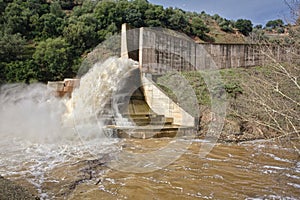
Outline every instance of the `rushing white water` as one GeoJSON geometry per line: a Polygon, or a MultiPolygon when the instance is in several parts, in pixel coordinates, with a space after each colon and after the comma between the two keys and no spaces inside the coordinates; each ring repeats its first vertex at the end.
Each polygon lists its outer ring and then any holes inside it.
{"type": "Polygon", "coordinates": [[[29,182],[36,186],[39,191],[41,197],[48,198],[40,188],[44,181],[44,174],[59,164],[81,158],[90,159],[89,155],[95,156],[115,151],[116,147],[113,145],[116,141],[115,139],[105,138],[102,132],[102,123],[97,117],[102,111],[110,99],[110,95],[117,89],[119,81],[125,73],[136,67],[134,61],[126,59],[116,58],[110,58],[102,64],[98,63],[81,79],[79,88],[75,90],[71,100],[56,98],[46,85],[40,84],[24,85],[26,84],[14,84],[2,86],[0,92],[0,134],[1,138],[0,145],[0,175],[5,176],[19,176],[27,178],[29,182]]]}
{"type": "Polygon", "coordinates": [[[101,126],[101,120],[98,119],[99,115],[104,115],[110,113],[104,113],[104,109],[107,104],[111,99],[111,94],[117,90],[120,82],[124,77],[126,73],[136,68],[137,67],[136,63],[132,60],[120,58],[110,58],[102,64],[96,64],[85,76],[81,78],[80,87],[74,91],[72,95],[72,99],[68,102],[69,114],[67,117],[73,116],[75,125],[85,125],[90,123],[94,124],[96,123],[101,126]]]}
{"type": "Polygon", "coordinates": [[[0,117],[1,118],[0,127],[1,137],[8,136],[24,138],[34,142],[56,142],[60,136],[60,133],[63,132],[61,124],[61,116],[65,111],[65,107],[62,101],[54,97],[45,85],[39,84],[28,85],[22,84],[14,84],[12,85],[6,85],[1,88],[0,101],[1,108],[0,117]]]}

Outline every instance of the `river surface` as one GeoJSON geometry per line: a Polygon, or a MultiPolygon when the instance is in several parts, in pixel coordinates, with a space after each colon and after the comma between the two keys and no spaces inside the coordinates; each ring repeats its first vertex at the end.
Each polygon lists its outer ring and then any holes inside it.
{"type": "MultiPolygon", "coordinates": [[[[159,169],[143,173],[136,173],[132,170],[125,173],[123,169],[111,168],[109,164],[116,157],[112,155],[128,152],[139,154],[155,151],[175,141],[172,139],[160,138],[162,139],[136,140],[132,139],[116,140],[112,142],[89,148],[77,145],[62,146],[53,148],[48,145],[27,146],[20,152],[21,148],[7,149],[5,153],[2,151],[0,166],[0,174],[28,188],[43,199],[300,199],[300,157],[295,147],[299,148],[299,141],[288,142],[268,141],[259,141],[240,144],[216,144],[212,151],[204,158],[199,158],[199,148],[206,141],[200,140],[194,140],[185,153],[168,165],[159,169]],[[101,153],[97,155],[97,147],[101,153]],[[25,159],[26,155],[29,160],[25,159]]],[[[159,163],[159,152],[156,158],[159,163]]],[[[2,145],[2,150],[6,147],[2,145]]]]}

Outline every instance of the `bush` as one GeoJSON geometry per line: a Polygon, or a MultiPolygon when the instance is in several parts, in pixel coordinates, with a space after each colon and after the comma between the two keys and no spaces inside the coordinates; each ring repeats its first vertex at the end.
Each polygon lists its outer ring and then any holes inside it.
{"type": "Polygon", "coordinates": [[[252,32],[253,26],[252,22],[250,20],[244,19],[238,19],[235,25],[235,26],[243,35],[248,36],[249,36],[249,33],[252,32]]]}

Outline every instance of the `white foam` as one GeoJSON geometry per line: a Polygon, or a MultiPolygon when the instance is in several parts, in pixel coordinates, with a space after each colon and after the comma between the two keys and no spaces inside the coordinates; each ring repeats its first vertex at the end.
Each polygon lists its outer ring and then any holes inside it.
{"type": "MultiPolygon", "coordinates": [[[[102,64],[98,63],[81,79],[79,88],[74,91],[72,100],[61,99],[54,97],[50,90],[43,84],[34,84],[30,85],[20,84],[5,85],[1,87],[0,94],[0,134],[1,138],[0,143],[0,174],[4,176],[20,176],[28,179],[37,189],[41,198],[48,198],[48,194],[42,190],[42,186],[45,180],[49,178],[44,175],[57,166],[67,162],[75,162],[83,158],[88,159],[96,158],[101,155],[114,152],[119,149],[114,144],[119,140],[108,138],[101,132],[102,125],[96,118],[97,115],[109,100],[109,95],[117,89],[118,83],[124,73],[136,67],[134,61],[126,59],[114,58],[110,58],[102,64]]],[[[55,182],[57,180],[46,180],[55,182]]]]}

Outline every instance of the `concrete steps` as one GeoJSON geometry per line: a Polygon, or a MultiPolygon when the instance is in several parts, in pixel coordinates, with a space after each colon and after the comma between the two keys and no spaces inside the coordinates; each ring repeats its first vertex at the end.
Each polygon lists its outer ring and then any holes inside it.
{"type": "Polygon", "coordinates": [[[175,119],[162,115],[156,114],[149,106],[145,100],[142,90],[139,88],[133,93],[127,106],[121,114],[124,119],[128,119],[129,122],[132,122],[132,125],[125,126],[127,125],[120,126],[116,124],[106,126],[105,131],[109,132],[109,135],[113,135],[114,137],[125,138],[130,138],[145,139],[150,138],[171,137],[175,137],[179,136],[190,135],[194,131],[194,127],[184,127],[173,124],[175,119]]]}
{"type": "MultiPolygon", "coordinates": [[[[194,131],[194,127],[185,127],[177,125],[173,122],[175,121],[173,117],[166,117],[165,114],[159,114],[153,111],[148,104],[145,98],[144,94],[145,86],[139,88],[133,91],[134,86],[141,85],[141,80],[136,80],[140,75],[140,71],[135,71],[128,77],[127,82],[124,83],[118,94],[123,97],[116,100],[116,105],[108,105],[109,108],[118,108],[118,114],[122,115],[117,117],[112,115],[111,123],[105,123],[104,131],[106,135],[114,137],[123,138],[135,138],[144,139],[148,138],[171,137],[175,137],[179,136],[190,135],[194,131]]],[[[168,104],[162,104],[159,106],[167,106],[168,109],[171,106],[168,104]]],[[[105,114],[109,114],[106,117],[108,122],[110,118],[109,115],[111,113],[102,113],[105,114]]],[[[155,98],[162,97],[155,94],[155,98]]]]}
{"type": "Polygon", "coordinates": [[[129,119],[133,122],[138,126],[155,125],[172,125],[173,121],[173,118],[166,118],[166,117],[162,115],[150,114],[145,114],[141,113],[139,114],[124,114],[123,116],[129,119]]]}
{"type": "Polygon", "coordinates": [[[107,126],[108,129],[112,130],[114,136],[120,138],[125,138],[146,139],[152,138],[173,137],[180,137],[193,135],[194,129],[195,128],[187,127],[182,127],[174,125],[157,126],[155,125],[142,126],[122,127],[115,126],[111,125],[113,126],[107,126]]]}

